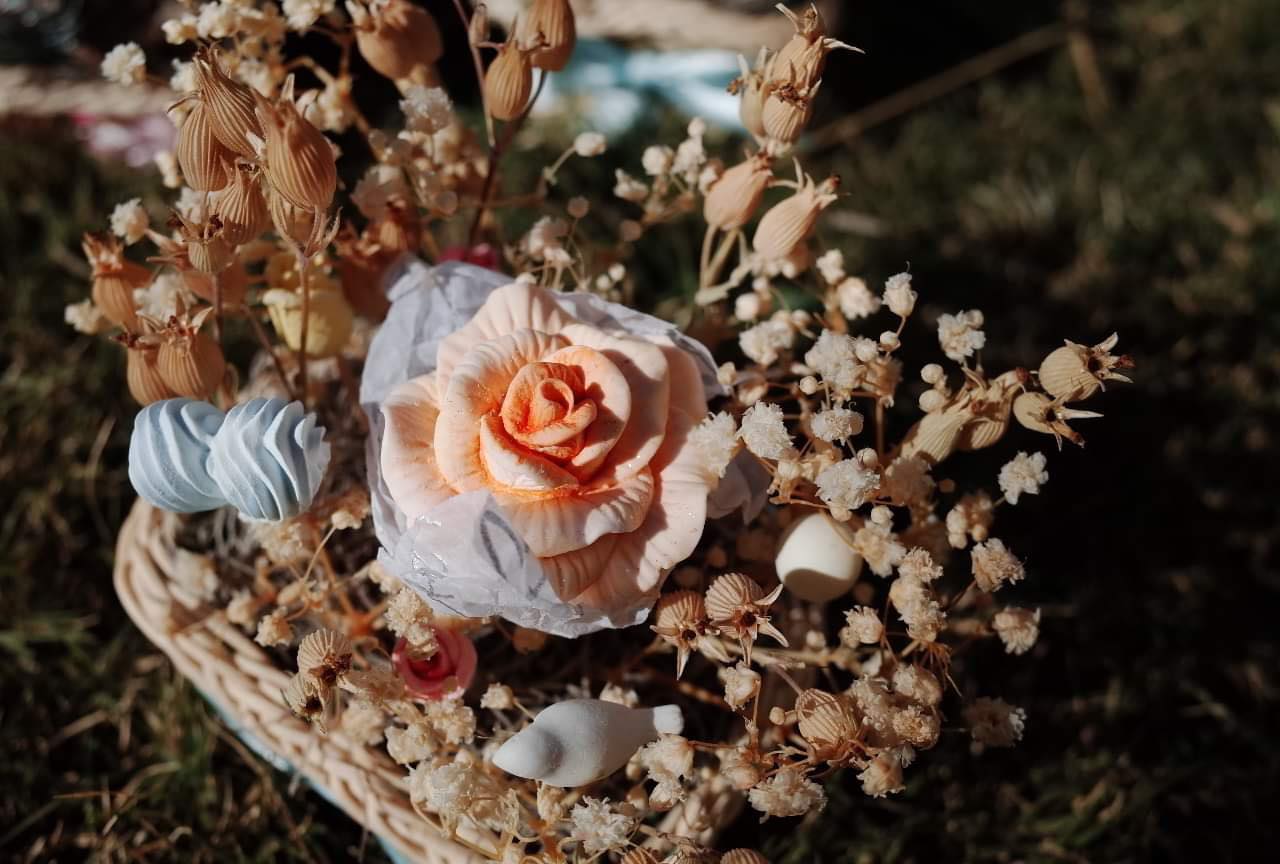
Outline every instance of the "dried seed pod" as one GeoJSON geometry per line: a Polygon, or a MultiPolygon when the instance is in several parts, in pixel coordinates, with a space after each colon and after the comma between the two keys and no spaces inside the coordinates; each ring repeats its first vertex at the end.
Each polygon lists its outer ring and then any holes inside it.
{"type": "Polygon", "coordinates": [[[254,91],[257,107],[257,114],[265,133],[264,169],[273,189],[297,207],[325,211],[331,203],[336,189],[337,178],[334,153],[328,139],[313,125],[303,117],[293,99],[293,79],[291,75],[284,84],[281,97],[273,104],[254,91]]]}
{"type": "Polygon", "coordinates": [[[730,85],[730,92],[740,96],[739,115],[744,128],[758,140],[767,136],[763,121],[763,111],[768,92],[766,73],[769,60],[768,49],[761,47],[754,68],[748,68],[745,58],[739,55],[738,59],[741,76],[730,85]]]}
{"type": "Polygon", "coordinates": [[[223,233],[221,220],[216,216],[210,216],[206,223],[198,224],[184,223],[184,229],[187,257],[192,266],[198,271],[215,276],[230,264],[234,256],[234,248],[227,240],[223,233]]]}
{"type": "Polygon", "coordinates": [[[662,595],[655,606],[653,631],[677,649],[677,678],[681,677],[690,653],[698,648],[700,639],[706,628],[706,610],[702,595],[695,591],[683,590],[662,595]]]}
{"type": "Polygon", "coordinates": [[[1118,333],[1113,333],[1110,337],[1094,346],[1089,347],[1066,340],[1064,346],[1050,353],[1043,361],[1039,369],[1039,380],[1042,387],[1053,397],[1071,401],[1087,399],[1100,389],[1104,389],[1104,382],[1108,380],[1131,381],[1128,377],[1114,370],[1118,368],[1130,368],[1134,364],[1128,356],[1116,356],[1110,353],[1118,341],[1118,333]]]}
{"type": "Polygon", "coordinates": [[[273,189],[267,191],[267,202],[273,225],[277,233],[298,246],[304,256],[310,258],[326,247],[338,231],[338,222],[336,218],[329,224],[323,211],[294,205],[273,189]]]}
{"type": "Polygon", "coordinates": [[[620,860],[620,864],[660,864],[660,859],[648,850],[641,847],[634,847],[627,852],[620,860]]]}
{"type": "Polygon", "coordinates": [[[528,103],[532,90],[532,65],[529,51],[522,49],[515,39],[508,39],[501,48],[497,56],[487,70],[484,81],[486,104],[493,118],[501,120],[511,120],[521,115],[528,103]]]}
{"type": "Polygon", "coordinates": [[[134,339],[126,342],[127,354],[126,381],[131,395],[140,405],[145,406],[177,395],[165,383],[158,369],[159,346],[147,341],[134,339]]]}
{"type": "Polygon", "coordinates": [[[311,676],[327,687],[333,687],[342,676],[351,668],[352,652],[352,644],[345,634],[330,629],[321,629],[310,634],[302,640],[299,646],[297,657],[299,671],[311,676]]]}
{"type": "Polygon", "coordinates": [[[1013,402],[1013,414],[1020,424],[1031,430],[1053,435],[1060,449],[1063,438],[1082,447],[1085,440],[1068,425],[1068,421],[1074,419],[1085,419],[1101,417],[1101,413],[1067,408],[1058,400],[1053,400],[1041,393],[1030,391],[1020,394],[1013,402]]]}
{"type": "Polygon", "coordinates": [[[175,149],[175,155],[179,163],[183,177],[189,187],[198,191],[214,191],[224,188],[230,180],[230,167],[233,157],[232,152],[219,142],[212,130],[206,106],[198,99],[193,98],[186,101],[190,107],[180,124],[175,149]]]}
{"type": "Polygon", "coordinates": [[[1002,374],[988,384],[981,385],[975,392],[969,404],[972,420],[965,426],[955,445],[962,450],[977,450],[993,445],[999,441],[1008,429],[1013,401],[1029,379],[1025,370],[1015,369],[1002,374]]]}
{"type": "Polygon", "coordinates": [[[973,418],[963,405],[954,404],[928,414],[915,424],[904,437],[898,455],[905,457],[918,456],[931,464],[939,464],[954,452],[964,428],[973,418]]]}
{"type": "Polygon", "coordinates": [[[286,704],[294,715],[308,722],[322,722],[326,707],[325,692],[320,683],[310,675],[300,673],[293,676],[282,695],[286,704]]]}
{"type": "Polygon", "coordinates": [[[708,223],[726,231],[742,227],[751,219],[759,205],[765,190],[773,179],[770,157],[763,153],[757,153],[724,172],[709,188],[704,203],[704,217],[708,223]]]}
{"type": "Polygon", "coordinates": [[[756,850],[742,848],[726,851],[720,858],[719,864],[770,864],[769,860],[756,850]]]}
{"type": "Polygon", "coordinates": [[[126,259],[119,241],[108,235],[85,234],[82,239],[82,248],[92,268],[92,284],[91,291],[93,302],[111,322],[131,332],[136,332],[139,326],[134,291],[149,284],[153,274],[148,268],[126,259]]]}
{"type": "Polygon", "coordinates": [[[271,221],[260,183],[260,172],[253,164],[241,163],[235,167],[231,183],[214,197],[212,213],[220,219],[223,226],[223,236],[232,247],[237,247],[254,239],[266,230],[271,221]]]}
{"type": "Polygon", "coordinates": [[[367,62],[379,73],[394,80],[408,78],[420,67],[428,67],[438,61],[443,53],[443,41],[436,21],[427,10],[408,0],[387,0],[387,2],[372,4],[349,2],[347,8],[353,19],[358,50],[367,62]]]}
{"type": "Polygon", "coordinates": [[[189,320],[177,319],[164,333],[157,360],[157,367],[163,381],[175,394],[195,399],[209,399],[216,390],[225,374],[226,364],[221,349],[213,339],[199,330],[213,309],[205,309],[189,320]]]}
{"type": "Polygon", "coordinates": [[[541,45],[532,55],[532,65],[546,71],[561,71],[567,63],[576,43],[576,29],[574,13],[568,0],[535,0],[521,23],[520,38],[524,45],[541,45]]]}
{"type": "Polygon", "coordinates": [[[800,90],[789,84],[769,88],[764,101],[761,117],[765,135],[769,138],[784,145],[792,145],[800,136],[812,117],[813,100],[817,87],[808,92],[800,90]]]}
{"type": "Polygon", "coordinates": [[[708,588],[705,598],[706,609],[712,625],[722,634],[739,640],[749,663],[751,645],[762,631],[784,646],[788,644],[783,634],[769,622],[768,609],[784,589],[781,583],[766,595],[763,590],[754,580],[742,573],[730,572],[717,577],[708,588]]]}
{"type": "Polygon", "coordinates": [[[847,751],[858,733],[858,723],[851,703],[847,696],[810,688],[803,691],[797,697],[794,708],[800,734],[813,749],[815,758],[824,761],[841,758],[847,751]]]}
{"type": "Polygon", "coordinates": [[[753,237],[753,247],[764,259],[777,261],[785,259],[811,234],[819,213],[837,199],[835,191],[839,183],[839,178],[834,175],[815,185],[811,177],[803,176],[798,180],[798,189],[793,195],[772,207],[762,218],[753,237]]]}
{"type": "Polygon", "coordinates": [[[213,48],[205,48],[198,52],[193,61],[199,98],[205,107],[210,129],[222,146],[241,157],[254,158],[256,154],[250,139],[250,133],[260,139],[264,138],[262,127],[255,114],[255,103],[252,90],[245,84],[235,81],[223,71],[213,48]]]}
{"type": "Polygon", "coordinates": [[[792,69],[805,80],[820,79],[826,51],[819,52],[817,58],[813,56],[815,46],[822,46],[826,36],[825,25],[816,7],[811,5],[801,16],[784,7],[778,7],[791,21],[795,29],[794,34],[775,56],[773,68],[779,76],[792,76],[792,69]]]}

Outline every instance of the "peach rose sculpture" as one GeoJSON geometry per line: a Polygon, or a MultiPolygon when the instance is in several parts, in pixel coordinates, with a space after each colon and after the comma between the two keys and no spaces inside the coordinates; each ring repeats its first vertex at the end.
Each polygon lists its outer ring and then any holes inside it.
{"type": "MultiPolygon", "coordinates": [[[[671,324],[588,294],[558,294],[467,264],[449,263],[434,267],[406,258],[389,273],[391,312],[370,345],[360,396],[371,422],[369,470],[381,564],[442,612],[471,617],[499,615],[517,624],[568,637],[643,622],[668,571],[694,551],[708,515],[708,498],[719,482],[687,444],[689,433],[707,414],[707,391],[720,392],[710,353],[671,324]]],[[[739,502],[716,500],[715,511],[726,512],[739,502]]]]}

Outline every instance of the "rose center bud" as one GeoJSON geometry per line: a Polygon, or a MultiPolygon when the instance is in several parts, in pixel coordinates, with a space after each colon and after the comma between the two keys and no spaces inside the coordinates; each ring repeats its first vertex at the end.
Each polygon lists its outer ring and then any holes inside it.
{"type": "Polygon", "coordinates": [[[534,363],[526,366],[519,372],[509,387],[501,409],[504,430],[518,443],[541,454],[557,460],[567,460],[577,453],[581,446],[583,433],[597,417],[597,405],[584,395],[585,383],[580,369],[563,364],[549,363],[534,363]]]}

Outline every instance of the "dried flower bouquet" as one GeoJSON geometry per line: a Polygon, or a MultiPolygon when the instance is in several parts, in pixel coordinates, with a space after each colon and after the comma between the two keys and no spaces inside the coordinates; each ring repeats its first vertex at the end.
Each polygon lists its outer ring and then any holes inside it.
{"type": "MultiPolygon", "coordinates": [[[[577,229],[592,214],[589,195],[561,199],[556,174],[566,160],[601,155],[604,136],[583,132],[532,188],[505,202],[499,169],[546,75],[564,67],[576,38],[568,0],[534,0],[504,42],[492,43],[484,9],[396,0],[237,2],[203,3],[163,25],[168,41],[197,48],[175,71],[177,149],[157,162],[177,196],[167,233],[154,229],[138,200],[114,208],[108,234],[84,238],[93,273],[92,298],[67,309],[69,324],[120,341],[139,412],[130,448],[130,477],[144,501],[121,540],[122,598],[144,629],[177,659],[195,628],[271,659],[256,680],[280,680],[277,703],[310,724],[323,753],[379,780],[343,797],[352,814],[385,828],[359,796],[403,795],[445,860],[761,863],[757,850],[712,851],[717,830],[742,799],[766,820],[820,812],[824,777],[850,769],[872,797],[900,792],[905,770],[949,728],[964,727],[976,747],[1010,747],[1023,735],[1024,712],[953,675],[963,654],[994,649],[1022,655],[1037,642],[1041,612],[998,602],[994,595],[1026,578],[1022,559],[993,532],[997,514],[1038,494],[1049,477],[1044,453],[1019,450],[994,477],[1000,494],[960,489],[945,475],[948,459],[998,444],[1012,427],[1080,445],[1074,421],[1101,415],[1078,407],[1131,365],[1112,336],[1092,346],[1068,341],[1033,370],[986,371],[984,318],[977,309],[937,316],[938,362],[922,366],[918,411],[896,407],[906,372],[898,356],[919,299],[910,273],[889,276],[880,292],[848,272],[839,249],[815,250],[815,224],[838,199],[838,178],[813,179],[789,153],[809,122],[829,52],[853,49],[829,36],[816,9],[791,13],[792,39],[760,54],[733,85],[754,150],[729,167],[705,152],[706,125],[695,119],[678,146],[649,146],[636,176],[618,170],[611,194],[633,209],[611,243],[588,245],[577,229]],[[645,254],[648,228],[700,214],[705,225],[697,293],[687,313],[704,341],[618,301],[631,294],[628,257],[645,254]],[[470,130],[437,85],[441,14],[463,15],[483,93],[484,128],[470,130]],[[403,129],[374,130],[351,97],[353,51],[402,92],[403,129]],[[336,70],[282,52],[286,37],[304,31],[328,35],[341,50],[336,70]],[[170,586],[159,614],[133,588],[142,549],[170,586]],[[494,215],[509,207],[558,211],[509,242],[494,215]],[[370,162],[349,196],[358,219],[339,210],[337,158],[370,162]],[[222,345],[231,332],[257,340],[258,356],[246,370],[227,364],[222,345]],[[358,128],[369,152],[339,155],[324,132],[358,128]],[[767,189],[790,191],[765,209],[767,189]]],[[[145,80],[145,57],[127,44],[108,54],[102,72],[127,84],[145,80]]],[[[431,840],[410,853],[431,860],[431,840]]]]}

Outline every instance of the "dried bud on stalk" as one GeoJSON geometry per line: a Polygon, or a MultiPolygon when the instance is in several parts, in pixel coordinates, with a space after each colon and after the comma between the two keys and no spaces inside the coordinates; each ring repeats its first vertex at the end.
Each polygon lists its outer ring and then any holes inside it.
{"type": "Polygon", "coordinates": [[[962,450],[977,450],[994,445],[1003,437],[1009,425],[1012,403],[1029,379],[1028,373],[1021,369],[1014,369],[1002,374],[990,382],[975,389],[968,408],[974,418],[966,425],[956,441],[956,446],[962,450]]]}
{"type": "Polygon", "coordinates": [[[1054,397],[1072,401],[1087,399],[1100,389],[1104,389],[1103,381],[1114,380],[1131,383],[1131,379],[1115,370],[1119,368],[1131,368],[1134,362],[1127,355],[1116,356],[1110,352],[1118,342],[1118,333],[1113,333],[1110,337],[1090,348],[1064,339],[1065,345],[1049,354],[1042,363],[1039,370],[1039,380],[1042,387],[1054,397]]]}
{"type": "Polygon", "coordinates": [[[334,153],[327,138],[301,114],[293,99],[293,79],[291,75],[284,84],[281,97],[273,104],[254,91],[257,102],[257,114],[265,133],[264,165],[266,176],[273,188],[295,206],[320,211],[327,210],[335,194],[337,179],[334,153]]]}
{"type": "Polygon", "coordinates": [[[180,166],[183,177],[189,187],[198,191],[216,191],[226,186],[230,178],[230,165],[234,154],[218,141],[212,130],[206,106],[197,98],[191,97],[184,101],[191,106],[180,124],[175,149],[175,154],[180,166]]]}
{"type": "Polygon", "coordinates": [[[310,634],[300,642],[297,657],[299,671],[314,678],[325,687],[333,687],[342,676],[351,669],[352,647],[350,640],[343,634],[333,630],[321,629],[310,634]]]}
{"type": "Polygon", "coordinates": [[[1101,417],[1101,413],[1068,408],[1064,406],[1060,400],[1053,400],[1040,392],[1024,392],[1015,399],[1013,406],[1014,417],[1027,429],[1053,435],[1060,449],[1063,438],[1082,447],[1085,439],[1067,425],[1069,420],[1101,417]]]}
{"type": "Polygon", "coordinates": [[[847,696],[816,689],[808,689],[801,692],[796,700],[794,709],[798,720],[798,727],[800,734],[813,750],[814,758],[821,761],[838,760],[847,754],[857,735],[858,725],[852,704],[847,696]]]}
{"type": "Polygon", "coordinates": [[[771,160],[766,154],[758,153],[729,169],[710,186],[704,202],[704,217],[709,224],[726,231],[742,227],[751,219],[759,205],[764,191],[773,179],[771,160]]]}
{"type": "Polygon", "coordinates": [[[532,54],[532,65],[546,71],[561,71],[567,63],[576,43],[576,29],[574,13],[568,0],[534,0],[520,30],[520,40],[527,45],[541,44],[532,54]]]}
{"type": "Polygon", "coordinates": [[[490,112],[495,119],[507,121],[520,116],[528,103],[532,90],[532,65],[529,50],[522,49],[515,39],[508,39],[486,72],[484,83],[486,103],[490,112]]]}
{"type": "Polygon", "coordinates": [[[805,89],[800,89],[788,82],[768,89],[762,112],[762,124],[767,137],[784,145],[791,145],[798,139],[812,117],[813,101],[818,89],[817,84],[805,89]]]}
{"type": "Polygon", "coordinates": [[[212,215],[204,223],[192,223],[175,212],[174,218],[180,230],[187,257],[192,267],[201,272],[208,274],[217,274],[231,263],[234,253],[234,249],[224,236],[222,223],[219,217],[212,215]]]}
{"type": "Polygon", "coordinates": [[[781,593],[783,587],[781,583],[767,595],[755,581],[741,573],[726,573],[716,578],[706,592],[705,605],[712,624],[719,632],[740,641],[746,658],[749,663],[751,646],[760,633],[765,633],[784,646],[788,645],[786,637],[769,622],[768,609],[781,593]]]}
{"type": "Polygon", "coordinates": [[[490,26],[486,3],[480,3],[475,5],[470,19],[468,23],[468,41],[473,46],[478,46],[489,40],[490,26]]]}
{"type": "Polygon", "coordinates": [[[231,184],[215,196],[212,207],[212,213],[221,220],[223,227],[223,236],[233,248],[255,239],[269,227],[271,221],[260,183],[260,173],[254,165],[240,162],[236,167],[231,184]]]}
{"type": "Polygon", "coordinates": [[[193,60],[199,101],[205,106],[207,119],[212,132],[222,146],[242,157],[251,158],[256,156],[249,134],[263,139],[263,128],[256,116],[253,92],[248,86],[229,77],[222,69],[214,49],[208,48],[198,52],[193,60]]]}
{"type": "Polygon", "coordinates": [[[812,52],[813,46],[822,44],[825,39],[825,26],[821,16],[816,7],[811,5],[802,15],[797,15],[789,9],[780,5],[779,10],[792,22],[796,32],[777,53],[773,62],[773,68],[784,76],[790,75],[790,69],[802,70],[815,80],[821,76],[825,53],[818,57],[816,66],[808,66],[813,63],[812,52]]]}
{"type": "Polygon", "coordinates": [[[226,365],[221,349],[214,340],[199,330],[213,310],[207,307],[189,320],[174,319],[163,335],[157,361],[158,370],[164,382],[175,394],[196,399],[209,399],[222,381],[226,365]]]}
{"type": "Polygon", "coordinates": [[[310,258],[326,247],[336,234],[339,222],[336,217],[330,226],[323,210],[296,206],[272,187],[267,194],[267,206],[276,232],[296,245],[305,257],[310,258]]]}
{"type": "Polygon", "coordinates": [[[811,177],[800,175],[797,167],[799,187],[795,194],[774,206],[762,218],[753,238],[753,248],[764,258],[770,260],[781,260],[787,258],[798,245],[804,241],[812,231],[820,212],[837,199],[835,191],[839,184],[839,178],[834,175],[815,185],[811,177]]]}
{"type": "Polygon", "coordinates": [[[767,137],[763,121],[764,104],[767,96],[766,77],[768,59],[768,49],[761,47],[754,68],[748,67],[746,59],[739,54],[738,61],[742,76],[730,84],[729,92],[740,95],[739,114],[743,127],[758,140],[767,137]]]}
{"type": "Polygon", "coordinates": [[[681,677],[690,654],[697,649],[707,624],[705,607],[702,595],[694,591],[682,590],[663,595],[655,606],[653,631],[666,642],[677,648],[677,678],[681,677]]]}
{"type": "Polygon", "coordinates": [[[149,269],[125,258],[119,241],[109,235],[96,236],[91,234],[85,234],[82,239],[82,249],[92,268],[92,298],[94,303],[113,324],[135,333],[139,325],[133,291],[150,283],[153,275],[149,269]]]}
{"type": "Polygon", "coordinates": [[[144,338],[130,337],[123,340],[127,350],[126,380],[131,396],[142,406],[166,399],[172,398],[176,395],[164,382],[158,368],[159,344],[144,338]]]}
{"type": "Polygon", "coordinates": [[[409,0],[388,0],[384,3],[347,2],[347,8],[354,22],[357,47],[364,59],[379,73],[394,80],[412,77],[417,69],[430,66],[439,60],[443,53],[443,41],[436,21],[427,10],[409,0]]]}

